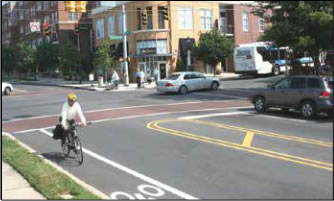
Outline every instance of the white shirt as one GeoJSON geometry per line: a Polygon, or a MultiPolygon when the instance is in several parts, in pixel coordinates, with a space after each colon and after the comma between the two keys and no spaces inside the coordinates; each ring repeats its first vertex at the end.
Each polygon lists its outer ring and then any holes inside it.
{"type": "Polygon", "coordinates": [[[116,71],[114,71],[112,76],[112,80],[119,80],[119,77],[116,71]]]}
{"type": "Polygon", "coordinates": [[[74,120],[76,116],[79,116],[81,121],[81,122],[86,123],[86,120],[82,112],[81,107],[79,104],[80,103],[75,102],[72,106],[72,107],[69,105],[67,101],[66,101],[63,106],[61,115],[62,117],[62,125],[66,130],[68,127],[66,119],[67,120],[74,120]]]}

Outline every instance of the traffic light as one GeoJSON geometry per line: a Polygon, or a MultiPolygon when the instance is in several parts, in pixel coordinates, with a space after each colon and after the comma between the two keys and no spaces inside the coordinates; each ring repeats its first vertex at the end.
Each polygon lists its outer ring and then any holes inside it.
{"type": "Polygon", "coordinates": [[[80,23],[79,25],[79,23],[75,23],[75,33],[78,34],[79,34],[80,23]]]}
{"type": "Polygon", "coordinates": [[[144,12],[142,12],[141,15],[141,19],[142,25],[147,25],[147,14],[144,12]]]}
{"type": "Polygon", "coordinates": [[[45,23],[43,25],[43,36],[48,36],[50,33],[50,28],[49,24],[45,23]]]}
{"type": "Polygon", "coordinates": [[[77,1],[77,12],[80,13],[86,13],[86,9],[87,1],[77,1]]]}
{"type": "Polygon", "coordinates": [[[163,16],[164,20],[169,20],[169,11],[167,6],[163,6],[162,8],[163,16]]]}
{"type": "Polygon", "coordinates": [[[69,12],[73,12],[74,14],[76,6],[76,1],[65,1],[66,11],[69,12]]]}
{"type": "Polygon", "coordinates": [[[129,64],[131,60],[131,59],[132,58],[128,57],[126,59],[129,64]]]}

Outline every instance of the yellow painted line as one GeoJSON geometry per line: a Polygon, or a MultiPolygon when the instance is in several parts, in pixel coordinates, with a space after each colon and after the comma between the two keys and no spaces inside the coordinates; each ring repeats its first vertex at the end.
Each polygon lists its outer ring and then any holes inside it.
{"type": "MultiPolygon", "coordinates": [[[[317,140],[312,139],[308,139],[299,137],[289,136],[281,134],[263,131],[260,130],[250,129],[240,127],[232,126],[216,123],[209,122],[198,120],[181,120],[183,121],[197,123],[205,125],[213,126],[226,129],[244,132],[248,132],[249,131],[259,135],[267,136],[282,139],[292,141],[309,144],[317,145],[327,147],[333,147],[333,143],[317,140]]],[[[175,121],[177,120],[173,120],[171,121],[175,121]]],[[[181,121],[179,120],[178,120],[176,121],[181,121]]]]}
{"type": "Polygon", "coordinates": [[[254,133],[250,131],[247,131],[247,133],[244,139],[242,146],[250,147],[251,145],[251,143],[253,139],[254,135],[254,133]]]}
{"type": "Polygon", "coordinates": [[[158,124],[164,122],[168,122],[166,121],[155,121],[148,124],[147,123],[147,127],[154,130],[176,136],[183,137],[187,138],[220,146],[236,149],[253,153],[270,157],[283,160],[292,162],[304,165],[318,168],[326,170],[333,171],[333,169],[332,164],[320,161],[313,160],[301,157],[294,156],[286,154],[258,148],[252,147],[245,147],[239,144],[234,143],[226,141],[200,136],[185,132],[160,127],[158,124]]]}
{"type": "Polygon", "coordinates": [[[216,123],[209,122],[198,120],[187,120],[190,122],[198,123],[206,125],[209,125],[222,128],[233,130],[241,131],[245,132],[250,131],[255,133],[256,134],[272,137],[279,138],[287,140],[305,143],[309,144],[313,144],[322,146],[331,147],[333,146],[333,143],[318,140],[302,138],[299,137],[289,136],[281,134],[263,131],[260,130],[250,129],[239,127],[227,125],[216,123]]]}

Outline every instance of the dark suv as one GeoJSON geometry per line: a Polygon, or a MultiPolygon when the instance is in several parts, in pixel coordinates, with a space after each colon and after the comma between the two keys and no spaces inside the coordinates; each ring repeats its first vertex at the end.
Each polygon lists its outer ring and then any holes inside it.
{"type": "Polygon", "coordinates": [[[311,75],[299,75],[284,78],[278,81],[274,84],[269,86],[269,88],[257,91],[257,92],[249,97],[255,107],[255,110],[259,112],[263,112],[270,107],[276,107],[281,108],[285,111],[288,111],[290,109],[295,109],[300,110],[303,116],[307,118],[314,117],[321,112],[326,112],[331,117],[333,113],[333,77],[323,77],[311,75]]]}

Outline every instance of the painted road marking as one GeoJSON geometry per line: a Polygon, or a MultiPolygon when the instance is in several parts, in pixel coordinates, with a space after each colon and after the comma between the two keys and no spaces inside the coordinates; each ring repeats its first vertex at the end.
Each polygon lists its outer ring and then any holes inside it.
{"type": "Polygon", "coordinates": [[[236,98],[240,100],[247,100],[249,99],[241,96],[228,95],[220,94],[210,94],[197,92],[193,92],[194,95],[212,96],[219,97],[232,98],[236,98]]]}
{"type": "MultiPolygon", "coordinates": [[[[185,199],[199,199],[195,197],[183,192],[163,183],[144,175],[138,172],[106,158],[83,147],[82,146],[82,151],[88,155],[92,157],[116,168],[131,175],[156,186],[182,198],[185,199]]],[[[51,137],[53,136],[53,134],[45,130],[42,129],[39,131],[51,137]]]]}
{"type": "MultiPolygon", "coordinates": [[[[274,158],[292,162],[300,164],[318,168],[326,170],[333,171],[333,164],[321,161],[314,160],[302,157],[290,155],[284,153],[276,152],[269,150],[253,147],[248,147],[235,143],[218,139],[201,136],[186,132],[182,132],[177,130],[170,129],[159,126],[160,123],[173,122],[192,122],[188,120],[167,120],[154,121],[147,124],[147,128],[151,129],[172,135],[183,137],[191,139],[198,141],[205,142],[210,144],[214,144],[219,146],[231,148],[245,151],[274,158]]],[[[327,142],[322,142],[325,143],[327,142]]]]}
{"type": "Polygon", "coordinates": [[[254,132],[248,131],[247,132],[246,137],[245,137],[242,145],[247,147],[251,147],[251,143],[253,139],[254,135],[254,132]]]}
{"type": "MultiPolygon", "coordinates": [[[[196,119],[205,118],[219,116],[228,116],[242,114],[251,114],[255,112],[231,112],[229,113],[216,113],[205,115],[188,116],[186,117],[180,117],[177,119],[184,120],[196,119]]],[[[246,107],[249,108],[254,108],[252,107],[246,107]]]]}
{"type": "Polygon", "coordinates": [[[141,193],[136,193],[132,195],[128,193],[120,191],[113,192],[110,196],[111,199],[128,199],[132,200],[136,199],[143,200],[147,199],[152,200],[158,198],[156,197],[161,197],[166,194],[165,193],[163,190],[155,186],[143,184],[143,185],[138,186],[138,188],[137,188],[140,192],[141,193]],[[150,196],[147,198],[145,198],[145,196],[150,196]],[[121,196],[123,197],[120,197],[121,196]]]}
{"type": "MultiPolygon", "coordinates": [[[[109,121],[120,120],[136,118],[145,117],[157,116],[161,115],[178,114],[194,112],[198,112],[213,111],[221,110],[238,109],[245,109],[254,108],[251,106],[247,106],[249,107],[238,107],[220,108],[215,108],[196,110],[192,110],[176,112],[165,112],[152,114],[142,115],[136,115],[124,117],[110,118],[100,120],[90,121],[93,123],[105,122],[109,121]]],[[[37,128],[14,132],[14,134],[19,134],[31,132],[40,130],[41,129],[48,129],[55,128],[55,126],[49,126],[51,127],[37,128]]]]}

